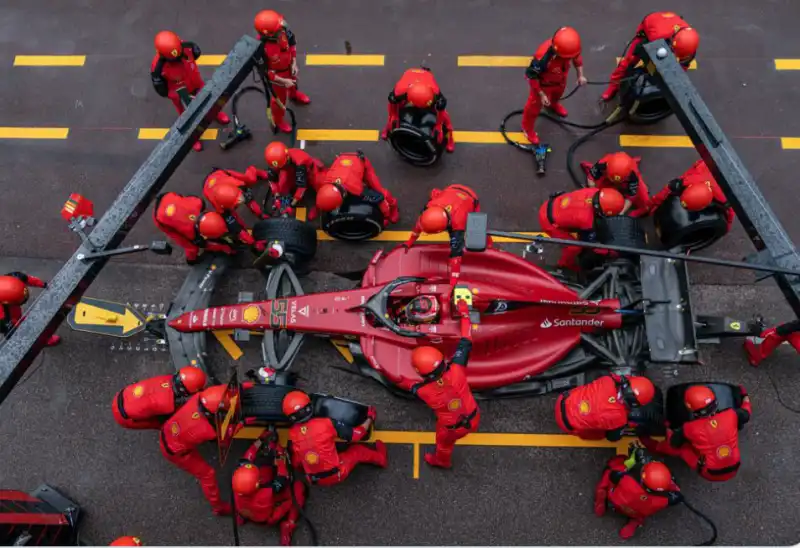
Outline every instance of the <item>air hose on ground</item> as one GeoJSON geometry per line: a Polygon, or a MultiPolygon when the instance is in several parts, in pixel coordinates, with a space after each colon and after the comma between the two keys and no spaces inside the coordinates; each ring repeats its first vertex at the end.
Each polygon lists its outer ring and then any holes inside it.
{"type": "Polygon", "coordinates": [[[712,520],[689,503],[686,499],[682,497],[681,502],[688,509],[693,513],[699,517],[709,525],[712,530],[712,534],[710,538],[695,546],[709,546],[714,544],[717,538],[718,532],[716,526],[712,520]]]}

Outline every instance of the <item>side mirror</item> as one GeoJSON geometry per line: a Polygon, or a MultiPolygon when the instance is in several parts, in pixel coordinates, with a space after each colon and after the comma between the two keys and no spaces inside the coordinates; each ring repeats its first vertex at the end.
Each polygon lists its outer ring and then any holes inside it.
{"type": "Polygon", "coordinates": [[[468,215],[467,226],[465,236],[465,243],[467,251],[478,252],[483,252],[486,248],[488,217],[486,213],[471,213],[468,215]]]}

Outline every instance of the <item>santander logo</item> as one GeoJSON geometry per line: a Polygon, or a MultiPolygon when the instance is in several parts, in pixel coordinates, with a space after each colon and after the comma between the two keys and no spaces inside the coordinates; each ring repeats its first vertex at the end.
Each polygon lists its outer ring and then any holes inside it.
{"type": "Polygon", "coordinates": [[[548,320],[550,319],[545,319],[540,325],[541,328],[550,328],[553,324],[548,320]]]}
{"type": "Polygon", "coordinates": [[[540,327],[546,329],[552,327],[602,327],[606,321],[592,318],[590,319],[577,319],[573,318],[567,319],[556,318],[553,322],[546,318],[540,325],[540,327]]]}

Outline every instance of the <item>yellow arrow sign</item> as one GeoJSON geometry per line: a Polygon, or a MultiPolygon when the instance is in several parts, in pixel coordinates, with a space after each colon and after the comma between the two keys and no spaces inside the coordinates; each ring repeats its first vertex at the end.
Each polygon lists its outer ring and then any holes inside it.
{"type": "Polygon", "coordinates": [[[127,305],[119,303],[89,298],[83,298],[73,309],[67,319],[70,328],[79,331],[125,338],[130,337],[144,330],[146,321],[139,313],[127,305]]]}

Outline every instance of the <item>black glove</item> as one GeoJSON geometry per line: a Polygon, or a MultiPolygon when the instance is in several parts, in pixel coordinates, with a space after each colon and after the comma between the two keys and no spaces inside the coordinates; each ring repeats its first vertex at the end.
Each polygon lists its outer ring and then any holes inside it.
{"type": "Polygon", "coordinates": [[[195,60],[197,60],[202,54],[202,52],[198,45],[193,43],[191,46],[193,56],[194,56],[195,60]]]}
{"type": "Polygon", "coordinates": [[[667,493],[669,505],[674,505],[683,502],[684,498],[681,492],[671,491],[667,493]]]}
{"type": "Polygon", "coordinates": [[[271,487],[274,492],[278,492],[282,490],[289,483],[289,479],[285,477],[281,477],[279,476],[274,479],[271,483],[271,487]]]}
{"type": "Polygon", "coordinates": [[[440,111],[444,111],[446,109],[447,105],[447,101],[445,97],[441,94],[440,94],[435,103],[435,106],[436,110],[440,111]]]}
{"type": "Polygon", "coordinates": [[[682,193],[683,187],[683,181],[679,178],[669,181],[668,186],[672,195],[678,195],[682,193]]]}

